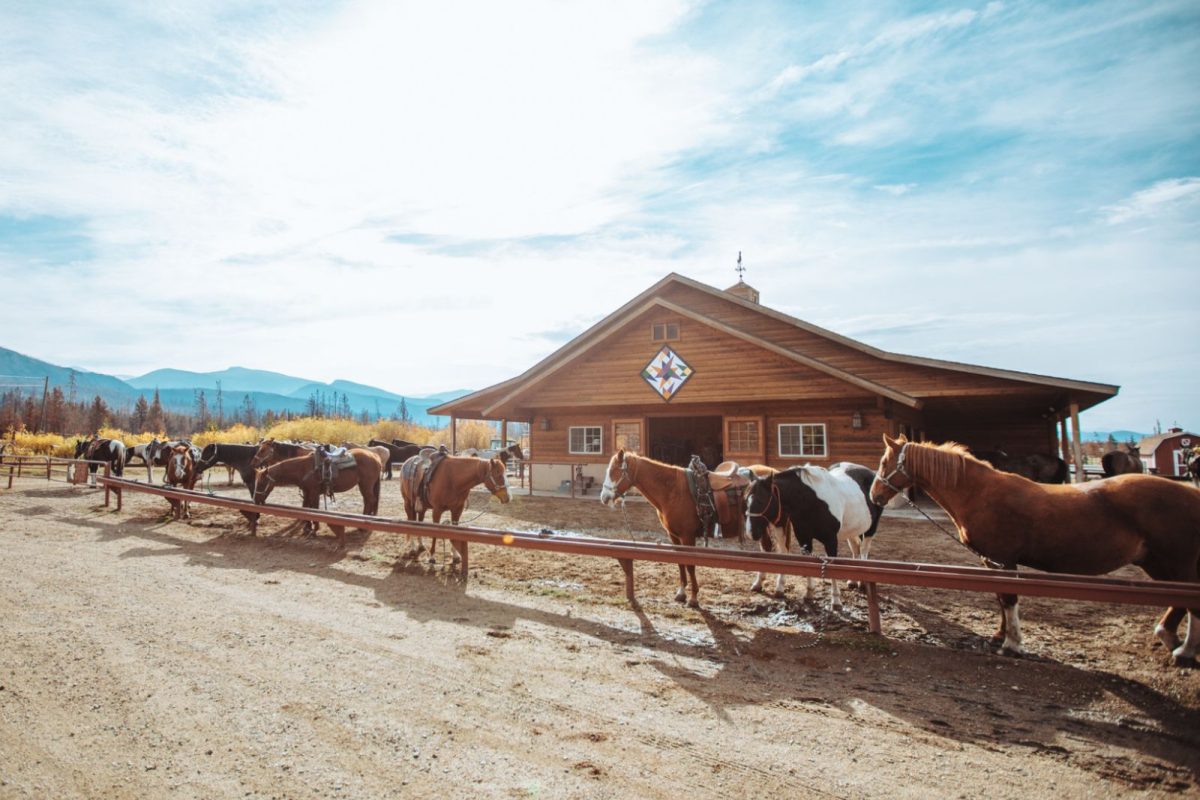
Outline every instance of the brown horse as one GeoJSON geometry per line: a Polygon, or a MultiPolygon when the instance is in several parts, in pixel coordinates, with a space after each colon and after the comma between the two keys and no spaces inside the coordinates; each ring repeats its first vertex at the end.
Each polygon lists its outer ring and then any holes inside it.
{"type": "MultiPolygon", "coordinates": [[[[166,462],[166,476],[165,481],[167,485],[192,490],[198,478],[199,474],[196,470],[190,446],[181,444],[172,448],[166,462]]],[[[177,520],[184,518],[190,519],[190,502],[185,500],[170,499],[173,517],[177,520]]]]}
{"type": "Polygon", "coordinates": [[[1101,460],[1103,472],[1106,478],[1121,474],[1139,474],[1145,472],[1140,458],[1139,447],[1135,445],[1125,444],[1125,450],[1115,450],[1103,454],[1101,460]]]}
{"type": "Polygon", "coordinates": [[[310,454],[315,450],[314,446],[292,442],[283,442],[268,438],[260,441],[257,449],[251,461],[251,466],[257,470],[289,458],[310,454]]]}
{"type": "MultiPolygon", "coordinates": [[[[424,521],[426,512],[431,510],[433,523],[440,524],[443,513],[449,510],[452,524],[457,526],[472,487],[481,484],[504,505],[510,501],[504,463],[498,458],[487,459],[446,455],[435,468],[426,488],[425,497],[421,497],[418,482],[407,479],[411,469],[415,469],[421,457],[416,455],[406,461],[402,474],[401,488],[406,516],[411,521],[424,521]]],[[[429,564],[435,563],[436,537],[431,537],[429,552],[429,564]]],[[[461,558],[460,543],[452,542],[454,549],[453,562],[457,563],[461,558]]]]}
{"type": "MultiPolygon", "coordinates": [[[[914,485],[925,491],[948,513],[957,527],[960,540],[986,561],[1012,571],[1020,564],[1045,571],[1100,575],[1131,563],[1140,566],[1153,580],[1200,581],[1200,494],[1194,488],[1147,475],[1123,475],[1100,481],[1063,485],[1039,485],[1020,477],[999,472],[955,443],[937,445],[892,439],[884,435],[885,450],[871,488],[871,500],[882,505],[899,492],[914,485]]],[[[1200,608],[1187,609],[1189,623],[1183,644],[1179,644],[1177,628],[1186,610],[1171,607],[1164,615],[1154,631],[1178,663],[1193,662],[1200,639],[1200,608]]],[[[999,595],[1002,613],[1000,629],[992,639],[1007,653],[1020,656],[1022,649],[1016,595],[999,595]]]]}
{"type": "MultiPolygon", "coordinates": [[[[602,504],[615,507],[626,493],[635,488],[655,507],[660,522],[672,544],[694,546],[697,538],[702,535],[702,525],[688,481],[686,469],[661,462],[620,449],[614,454],[607,467],[600,497],[602,504]]],[[[715,492],[719,523],[723,532],[736,531],[739,539],[744,527],[744,503],[738,503],[736,509],[723,501],[723,493],[715,492]]],[[[674,599],[679,602],[686,600],[689,607],[698,608],[698,585],[695,574],[695,566],[679,564],[680,583],[674,599]]]]}
{"type": "MultiPolygon", "coordinates": [[[[324,491],[335,493],[345,492],[357,486],[363,498],[363,514],[372,516],[377,513],[380,499],[382,465],[377,455],[369,450],[355,449],[349,451],[356,465],[338,470],[332,482],[326,485],[314,452],[282,460],[257,470],[253,501],[260,505],[265,503],[272,490],[279,485],[300,487],[303,499],[302,504],[304,508],[318,509],[321,496],[324,491]]],[[[337,537],[338,549],[345,547],[345,526],[329,525],[337,537]]],[[[306,532],[315,533],[320,524],[305,522],[306,532]]],[[[256,533],[257,517],[251,519],[251,534],[256,533]]]]}

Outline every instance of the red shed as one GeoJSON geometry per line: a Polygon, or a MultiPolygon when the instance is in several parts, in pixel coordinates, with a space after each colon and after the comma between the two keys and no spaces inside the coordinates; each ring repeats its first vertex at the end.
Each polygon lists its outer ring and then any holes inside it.
{"type": "Polygon", "coordinates": [[[1143,438],[1139,444],[1139,454],[1146,472],[1174,478],[1182,478],[1188,475],[1187,463],[1193,447],[1200,446],[1200,435],[1188,432],[1180,428],[1170,428],[1167,432],[1143,438]]]}

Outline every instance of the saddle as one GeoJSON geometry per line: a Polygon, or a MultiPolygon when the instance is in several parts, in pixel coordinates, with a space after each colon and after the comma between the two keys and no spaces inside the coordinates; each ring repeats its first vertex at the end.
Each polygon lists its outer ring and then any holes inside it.
{"type": "Polygon", "coordinates": [[[402,484],[417,513],[421,514],[432,508],[428,495],[428,486],[437,468],[448,457],[448,451],[442,448],[436,450],[430,447],[421,449],[418,455],[407,460],[401,467],[401,476],[402,484]]]}
{"type": "MultiPolygon", "coordinates": [[[[744,492],[754,478],[750,471],[731,461],[721,462],[715,471],[709,471],[698,455],[693,455],[686,471],[689,486],[701,524],[701,531],[707,547],[707,540],[713,533],[718,520],[732,516],[741,519],[744,502],[744,492]]],[[[722,538],[728,537],[731,533],[722,529],[722,538]]],[[[740,538],[740,528],[736,535],[740,538]]]]}
{"type": "Polygon", "coordinates": [[[322,445],[314,449],[313,456],[316,470],[320,478],[323,494],[330,498],[334,496],[333,486],[337,477],[341,470],[358,467],[354,457],[347,448],[322,445]]]}

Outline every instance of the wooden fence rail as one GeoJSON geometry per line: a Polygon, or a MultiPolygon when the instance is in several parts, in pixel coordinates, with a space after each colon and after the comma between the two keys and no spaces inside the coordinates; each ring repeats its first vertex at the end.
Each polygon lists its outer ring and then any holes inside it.
{"type": "Polygon", "coordinates": [[[870,630],[880,633],[877,584],[920,586],[961,591],[1017,594],[1109,603],[1200,608],[1200,584],[1049,573],[1034,573],[932,564],[804,556],[583,537],[550,535],[483,528],[459,527],[269,504],[260,504],[199,492],[150,485],[106,475],[99,480],[116,492],[117,510],[121,510],[123,491],[134,491],[235,510],[402,535],[434,536],[459,542],[464,580],[468,573],[468,543],[616,559],[624,571],[626,596],[634,606],[633,561],[643,561],[690,565],[712,568],[862,581],[866,586],[870,630]]]}

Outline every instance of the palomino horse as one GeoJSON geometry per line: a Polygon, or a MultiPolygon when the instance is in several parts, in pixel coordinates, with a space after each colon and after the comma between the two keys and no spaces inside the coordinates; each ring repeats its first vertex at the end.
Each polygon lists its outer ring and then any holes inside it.
{"type": "MultiPolygon", "coordinates": [[[[510,501],[504,463],[497,458],[488,459],[444,455],[426,482],[418,472],[423,459],[419,454],[406,461],[402,471],[401,487],[405,511],[408,520],[424,521],[426,511],[432,511],[432,522],[438,525],[444,512],[450,511],[450,523],[457,526],[472,487],[481,484],[504,505],[510,501]]],[[[429,552],[429,563],[435,563],[436,537],[431,537],[429,552]]],[[[457,562],[461,557],[460,543],[452,542],[455,551],[452,561],[457,562]]],[[[429,469],[427,461],[424,469],[429,469]]]]}
{"type": "MultiPolygon", "coordinates": [[[[626,493],[635,488],[655,507],[660,522],[672,544],[694,546],[697,538],[702,535],[702,523],[688,482],[687,469],[671,465],[619,449],[612,457],[606,470],[600,501],[607,506],[616,507],[626,493]]],[[[744,524],[740,502],[735,508],[722,500],[723,492],[713,492],[717,505],[718,521],[724,534],[734,531],[740,537],[744,524]]],[[[679,586],[674,599],[682,603],[686,597],[689,607],[698,608],[698,585],[695,574],[695,566],[679,564],[679,586]]]]}
{"type": "MultiPolygon", "coordinates": [[[[195,468],[192,453],[193,448],[184,444],[179,444],[172,449],[166,463],[166,472],[165,483],[171,486],[192,490],[199,476],[195,468]]],[[[181,501],[171,498],[170,502],[174,519],[190,518],[190,503],[186,500],[181,501]]]]}
{"type": "MultiPolygon", "coordinates": [[[[1006,475],[973,457],[963,446],[952,443],[936,445],[883,436],[885,449],[870,493],[878,505],[912,485],[921,488],[948,513],[958,529],[960,541],[986,561],[1012,571],[1020,564],[1045,571],[1100,575],[1131,563],[1140,566],[1153,580],[1200,581],[1200,491],[1150,475],[1123,475],[1100,481],[1060,486],[1035,484],[1017,476],[1006,475]]],[[[1193,662],[1200,639],[1200,608],[1187,609],[1189,623],[1183,644],[1179,644],[1177,628],[1186,610],[1171,607],[1154,630],[1177,663],[1193,662]]],[[[992,640],[1002,644],[1003,653],[1022,654],[1017,595],[1000,595],[1002,614],[1000,629],[992,640]]]]}
{"type": "MultiPolygon", "coordinates": [[[[761,540],[769,537],[767,526],[779,527],[786,521],[790,523],[798,543],[806,554],[811,553],[813,539],[821,542],[828,556],[837,557],[838,539],[846,539],[855,558],[866,558],[870,538],[875,534],[882,508],[869,501],[868,494],[872,473],[867,467],[842,461],[827,470],[818,466],[800,466],[756,478],[750,487],[746,513],[750,523],[752,539],[761,540]]],[[[835,609],[842,606],[837,580],[831,580],[830,605],[835,609]]],[[[806,601],[814,597],[812,577],[807,582],[806,601]]],[[[786,538],[782,550],[787,551],[786,538]]]]}
{"type": "Polygon", "coordinates": [[[1139,474],[1144,472],[1143,465],[1140,458],[1138,446],[1126,444],[1126,449],[1107,452],[1101,458],[1103,473],[1106,478],[1121,474],[1139,474]]]}
{"type": "MultiPolygon", "coordinates": [[[[284,459],[258,470],[253,497],[255,504],[263,505],[276,486],[297,486],[302,494],[304,508],[318,509],[322,492],[338,493],[347,491],[357,486],[363,498],[363,514],[374,516],[378,510],[380,496],[382,465],[377,455],[370,450],[354,449],[347,452],[353,456],[354,466],[340,468],[327,484],[323,478],[315,452],[284,459]]],[[[338,549],[345,548],[345,526],[330,525],[337,538],[338,549]]],[[[313,533],[320,527],[318,523],[305,522],[305,531],[313,533]]],[[[251,533],[256,534],[257,518],[251,520],[251,533]]]]}

